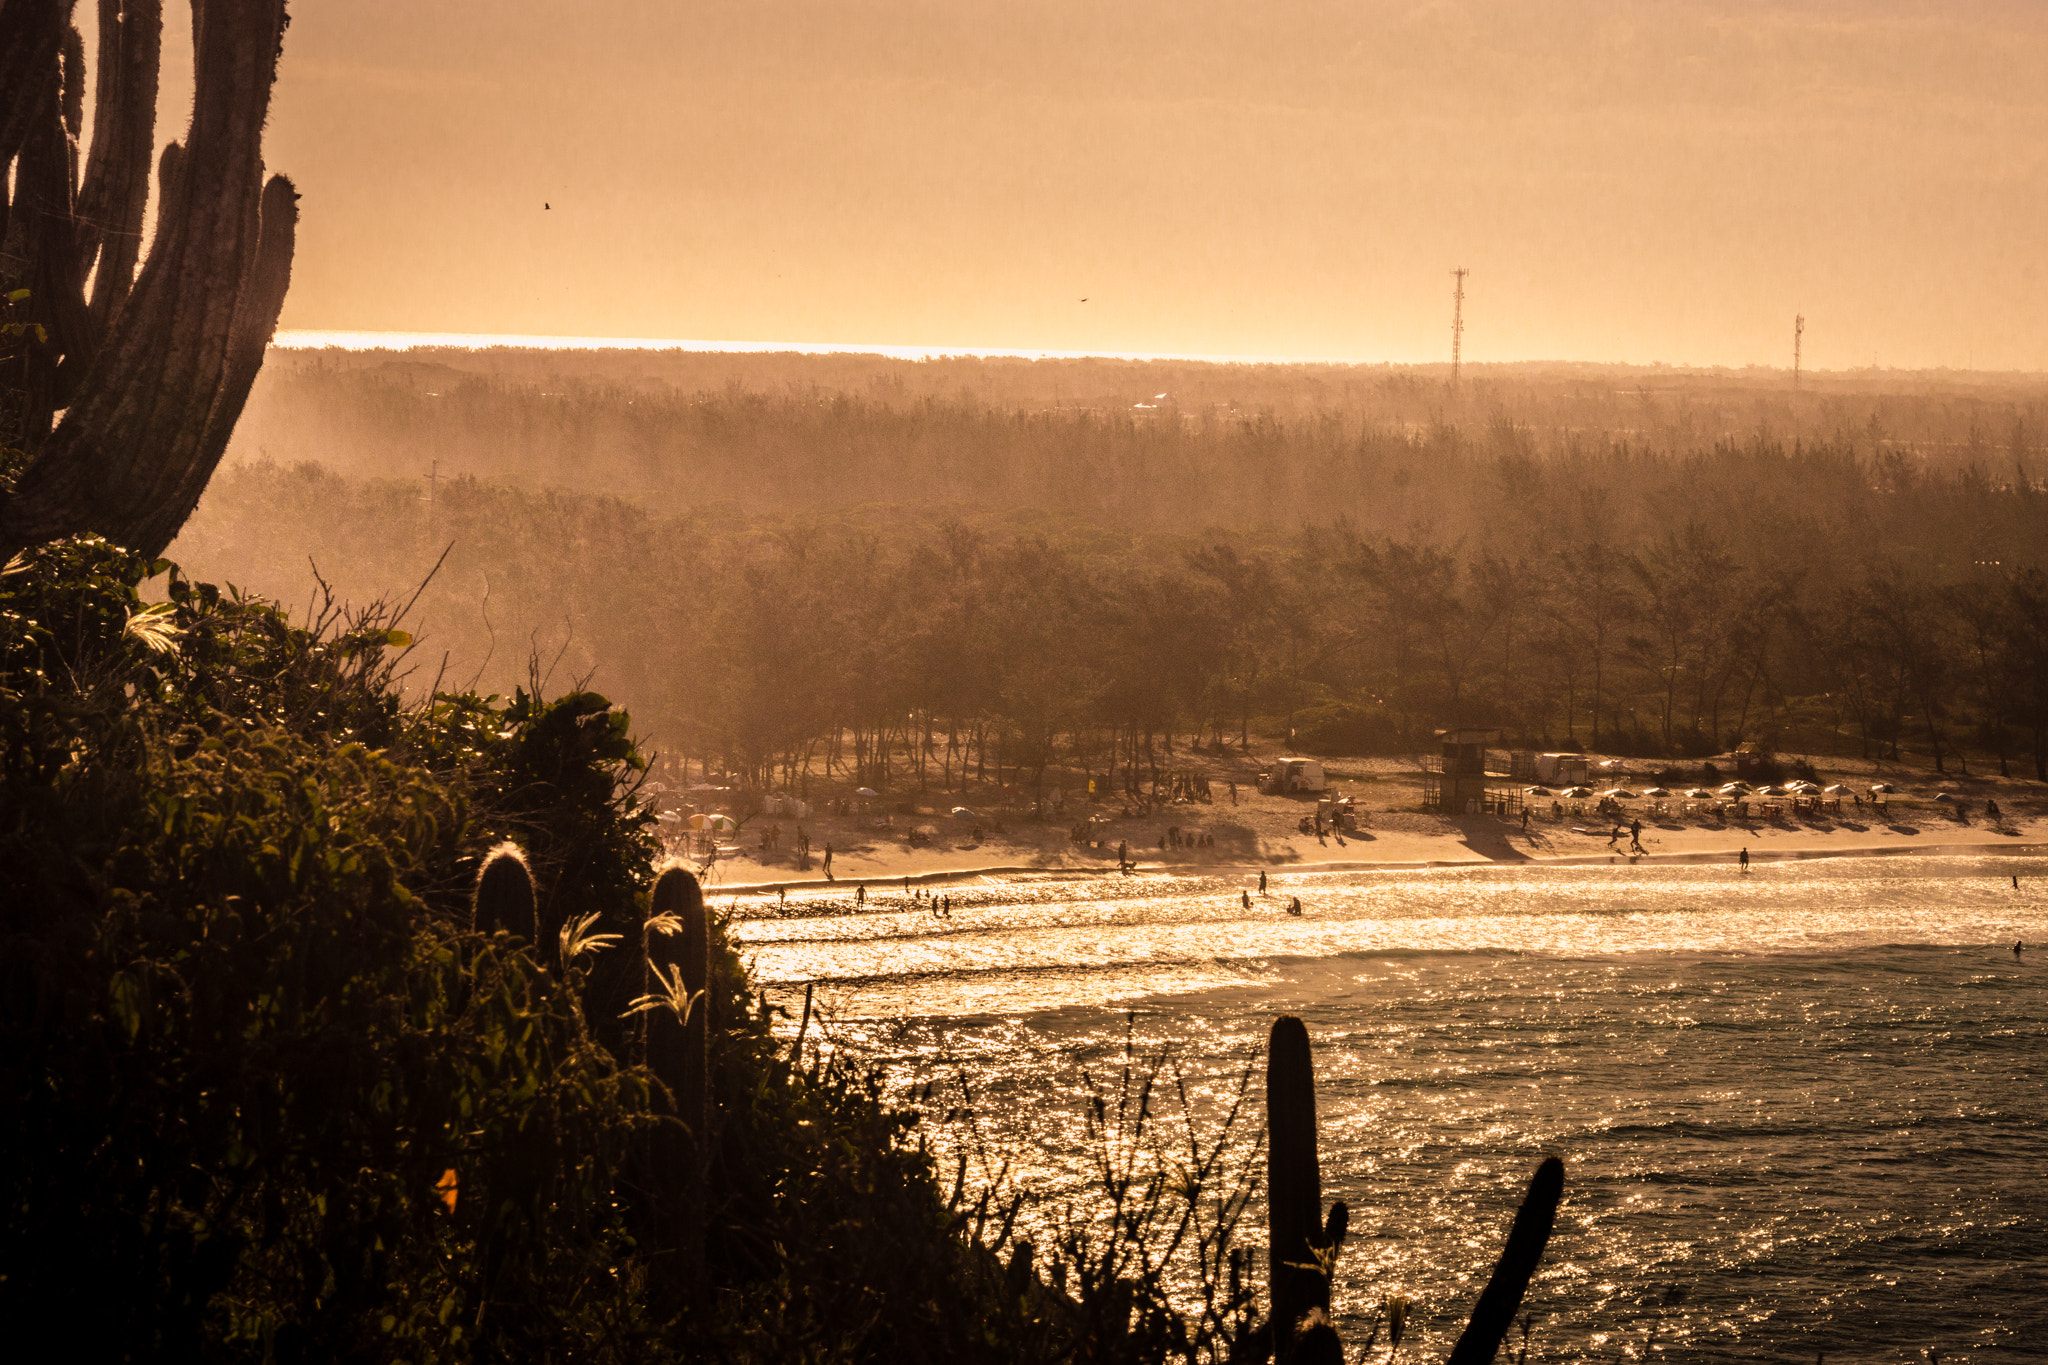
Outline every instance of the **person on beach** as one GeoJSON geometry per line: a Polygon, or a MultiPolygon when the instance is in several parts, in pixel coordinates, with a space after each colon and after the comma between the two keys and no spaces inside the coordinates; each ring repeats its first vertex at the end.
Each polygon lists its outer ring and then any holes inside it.
{"type": "Polygon", "coordinates": [[[1238,803],[1238,796],[1237,785],[1233,780],[1229,784],[1229,789],[1231,804],[1235,807],[1238,803]]]}
{"type": "Polygon", "coordinates": [[[865,888],[864,883],[857,885],[856,900],[857,906],[864,906],[865,902],[865,888]]]}
{"type": "Polygon", "coordinates": [[[1251,898],[1248,890],[1241,890],[1241,901],[1243,909],[1248,910],[1251,908],[1251,898]]]}
{"type": "Polygon", "coordinates": [[[1521,813],[1521,823],[1522,831],[1526,834],[1528,831],[1531,811],[1529,807],[1525,805],[1521,813]]]}
{"type": "Polygon", "coordinates": [[[1298,916],[1302,914],[1302,907],[1299,897],[1293,897],[1290,902],[1287,913],[1291,915],[1298,916]]]}
{"type": "Polygon", "coordinates": [[[1995,825],[2001,821],[2001,814],[1999,806],[1995,799],[1987,801],[1986,816],[1995,825]]]}
{"type": "Polygon", "coordinates": [[[833,848],[828,842],[824,847],[822,866],[829,881],[833,878],[833,848]]]}
{"type": "Polygon", "coordinates": [[[1263,898],[1267,893],[1267,875],[1262,869],[1259,874],[1258,888],[1259,893],[1263,898]]]}
{"type": "Polygon", "coordinates": [[[2023,952],[2023,941],[2017,939],[2012,950],[2016,957],[2020,957],[2023,952]]]}
{"type": "Polygon", "coordinates": [[[1739,857],[1739,861],[1742,872],[1745,873],[1749,872],[1750,860],[1747,848],[1745,846],[1740,850],[1739,857]]]}

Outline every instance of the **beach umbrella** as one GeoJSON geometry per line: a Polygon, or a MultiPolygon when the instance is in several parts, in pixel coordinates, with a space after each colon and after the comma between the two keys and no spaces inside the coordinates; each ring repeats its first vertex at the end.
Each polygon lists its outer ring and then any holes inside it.
{"type": "Polygon", "coordinates": [[[1762,788],[1758,794],[1768,797],[1783,797],[1789,794],[1786,789],[1780,786],[1771,785],[1762,788]]]}
{"type": "Polygon", "coordinates": [[[1874,793],[1878,793],[1882,794],[1893,793],[1897,790],[1892,784],[1886,783],[1877,783],[1871,785],[1869,790],[1874,793]]]}
{"type": "Polygon", "coordinates": [[[1582,786],[1575,786],[1566,790],[1562,794],[1565,798],[1580,799],[1593,795],[1591,790],[1582,786]]]}
{"type": "Polygon", "coordinates": [[[1608,799],[1623,800],[1635,799],[1637,794],[1620,787],[1615,787],[1601,794],[1608,799]]]}
{"type": "Polygon", "coordinates": [[[1643,795],[1646,797],[1656,799],[1667,798],[1671,795],[1670,791],[1661,787],[1653,787],[1646,790],[1643,795]]]}
{"type": "Polygon", "coordinates": [[[1851,789],[1841,784],[1831,784],[1823,788],[1823,794],[1833,794],[1837,795],[1846,793],[1851,789]]]}
{"type": "Polygon", "coordinates": [[[1705,788],[1695,787],[1686,791],[1685,796],[1690,799],[1709,799],[1715,794],[1705,788]]]}
{"type": "Polygon", "coordinates": [[[689,827],[693,830],[703,832],[718,832],[727,833],[737,831],[738,824],[729,816],[714,813],[712,814],[696,814],[689,817],[689,827]]]}
{"type": "Polygon", "coordinates": [[[1932,799],[1937,802],[1951,802],[1956,799],[1948,792],[1940,792],[1932,799]]]}
{"type": "Polygon", "coordinates": [[[950,814],[953,818],[973,818],[975,813],[969,808],[962,806],[957,806],[951,809],[950,814]]]}
{"type": "Polygon", "coordinates": [[[1720,794],[1726,796],[1737,796],[1749,794],[1751,790],[1749,785],[1740,781],[1732,781],[1722,786],[1719,790],[1720,794]]]}
{"type": "Polygon", "coordinates": [[[1525,788],[1525,794],[1532,796],[1550,796],[1554,794],[1547,788],[1540,786],[1532,786],[1525,788]]]}
{"type": "Polygon", "coordinates": [[[879,792],[869,787],[861,787],[855,793],[856,796],[864,798],[873,798],[879,796],[879,792]]]}

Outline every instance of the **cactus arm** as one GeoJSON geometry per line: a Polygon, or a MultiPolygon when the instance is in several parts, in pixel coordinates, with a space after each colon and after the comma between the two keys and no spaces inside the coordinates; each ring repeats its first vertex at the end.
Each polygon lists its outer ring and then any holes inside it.
{"type": "Polygon", "coordinates": [[[523,858],[514,845],[501,845],[489,855],[479,874],[472,907],[472,928],[480,933],[489,934],[502,930],[523,937],[537,935],[536,900],[531,878],[523,858]]]}
{"type": "Polygon", "coordinates": [[[692,1299],[700,1286],[704,1271],[707,1196],[705,1186],[710,1152],[709,1051],[709,918],[699,880],[685,868],[671,868],[658,879],[653,895],[651,920],[681,925],[678,934],[649,934],[648,961],[650,969],[679,971],[683,989],[691,1003],[687,1019],[679,1021],[665,1011],[649,1012],[647,1043],[649,1064],[675,1097],[678,1115],[688,1132],[682,1140],[659,1147],[659,1178],[674,1218],[675,1256],[669,1282],[672,1291],[692,1299]]]}
{"type": "Polygon", "coordinates": [[[209,0],[195,8],[196,95],[190,135],[183,156],[165,158],[168,178],[154,242],[135,286],[61,422],[41,447],[0,511],[0,559],[40,541],[91,530],[146,556],[161,553],[209,481],[253,377],[252,336],[267,343],[289,274],[288,181],[264,189],[260,145],[285,20],[283,0],[209,0]]]}
{"type": "Polygon", "coordinates": [[[97,257],[91,304],[94,325],[102,336],[132,289],[152,166],[155,104],[161,57],[162,6],[159,0],[100,0],[98,60],[93,137],[78,199],[80,259],[89,264],[97,257]]]}
{"type": "Polygon", "coordinates": [[[1490,1365],[1512,1325],[1527,1288],[1537,1269],[1550,1236],[1562,1191],[1565,1167],[1554,1155],[1543,1159],[1533,1176],[1490,1281],[1477,1302],[1468,1325],[1450,1356],[1449,1365],[1490,1365]]]}
{"type": "Polygon", "coordinates": [[[0,0],[0,168],[18,156],[38,121],[55,61],[64,41],[67,8],[57,0],[0,0]]]}
{"type": "Polygon", "coordinates": [[[1314,1086],[1309,1038],[1300,1018],[1282,1015],[1271,1025],[1267,1071],[1269,1308],[1277,1356],[1284,1355],[1299,1322],[1311,1308],[1328,1307],[1328,1285],[1321,1275],[1300,1268],[1314,1263],[1314,1244],[1322,1240],[1323,1227],[1314,1086]]]}

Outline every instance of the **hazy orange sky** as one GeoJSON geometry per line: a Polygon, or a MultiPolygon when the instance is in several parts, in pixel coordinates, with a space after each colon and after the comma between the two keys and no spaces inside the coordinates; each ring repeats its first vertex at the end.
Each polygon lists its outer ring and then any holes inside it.
{"type": "Polygon", "coordinates": [[[1447,357],[1451,266],[1469,266],[1466,357],[1789,364],[1793,314],[1805,313],[1807,364],[2048,369],[2048,3],[1213,3],[1209,0],[1006,0],[1002,3],[557,0],[299,0],[288,35],[267,154],[305,196],[286,327],[511,332],[1436,360],[1447,357]]]}

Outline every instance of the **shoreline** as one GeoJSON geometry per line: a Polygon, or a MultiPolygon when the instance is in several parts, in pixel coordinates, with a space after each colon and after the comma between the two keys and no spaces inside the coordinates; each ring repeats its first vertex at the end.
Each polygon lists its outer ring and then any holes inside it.
{"type": "MultiPolygon", "coordinates": [[[[1131,876],[1200,876],[1401,871],[1519,867],[1735,865],[1735,854],[1724,850],[1693,850],[1667,853],[1528,856],[1510,859],[1484,858],[1361,861],[1337,860],[1289,864],[1214,864],[1136,863],[1131,876]]],[[[864,885],[935,885],[996,876],[1027,876],[1048,880],[1078,880],[1113,875],[1114,865],[1098,868],[1013,864],[993,864],[851,878],[826,878],[820,873],[773,881],[705,885],[706,899],[721,895],[771,895],[783,890],[796,891],[864,885]]],[[[1751,851],[1751,863],[1912,856],[2006,856],[2028,858],[2048,857],[2048,844],[2033,842],[2009,843],[1941,843],[1847,846],[1751,851]]]]}

